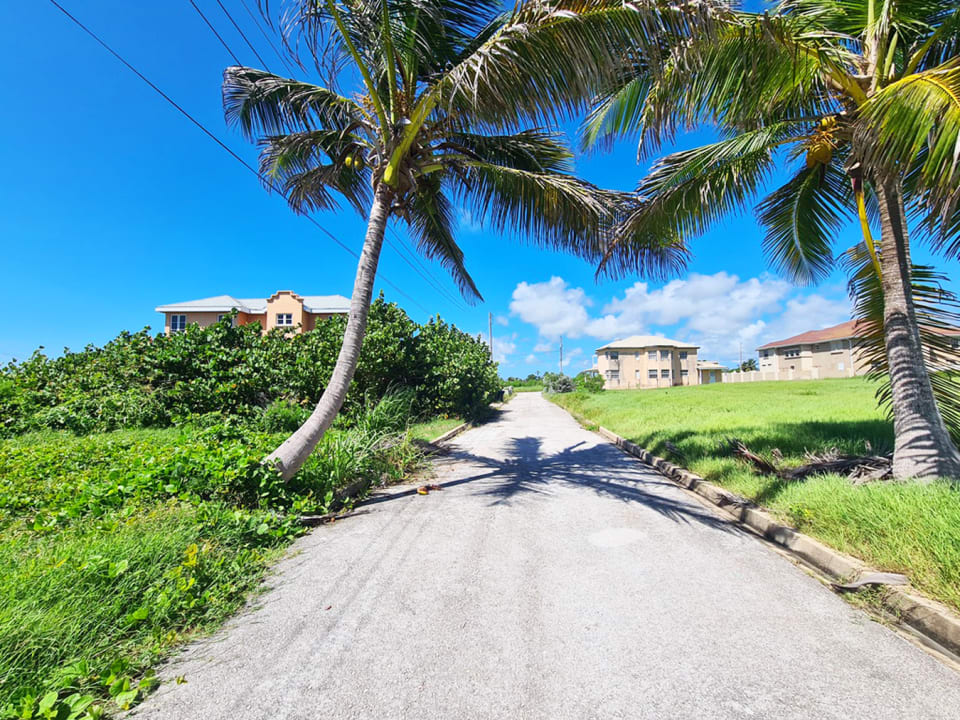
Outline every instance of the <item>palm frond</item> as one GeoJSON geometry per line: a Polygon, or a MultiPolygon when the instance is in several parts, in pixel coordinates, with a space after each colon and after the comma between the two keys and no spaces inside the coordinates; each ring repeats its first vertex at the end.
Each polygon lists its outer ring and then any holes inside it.
{"type": "Polygon", "coordinates": [[[260,170],[268,186],[273,188],[275,181],[279,183],[291,206],[298,212],[303,213],[313,210],[334,208],[337,204],[329,193],[331,189],[339,192],[361,216],[365,214],[372,199],[369,169],[366,164],[363,144],[347,131],[316,130],[277,136],[270,136],[261,140],[260,170]]]}
{"type": "Polygon", "coordinates": [[[597,148],[610,151],[616,138],[639,132],[648,95],[653,85],[654,80],[649,70],[636,62],[624,69],[623,78],[618,78],[609,89],[601,93],[581,127],[581,148],[586,151],[597,148]]]}
{"type": "Polygon", "coordinates": [[[673,5],[655,0],[639,0],[627,3],[620,0],[543,0],[520,4],[490,36],[446,73],[438,86],[443,95],[442,104],[448,111],[494,127],[513,127],[524,118],[549,123],[585,108],[603,82],[614,75],[623,62],[624,54],[634,52],[655,56],[660,54],[667,37],[684,37],[709,29],[714,12],[730,12],[721,0],[673,5]]]}
{"type": "Polygon", "coordinates": [[[767,229],[762,248],[773,267],[798,284],[813,284],[826,278],[835,266],[832,248],[834,238],[842,227],[846,214],[844,204],[848,186],[845,173],[833,163],[825,165],[815,164],[802,169],[784,185],[766,197],[757,208],[758,221],[767,229]]]}
{"type": "Polygon", "coordinates": [[[753,131],[746,132],[726,140],[665,156],[655,163],[646,177],[641,180],[632,207],[617,228],[616,237],[628,237],[640,232],[667,237],[675,234],[685,240],[702,234],[717,220],[724,215],[744,208],[774,168],[773,152],[777,146],[792,139],[802,128],[798,123],[782,123],[753,131]]]}
{"type": "Polygon", "coordinates": [[[569,173],[573,170],[572,154],[562,141],[562,134],[538,129],[532,129],[510,134],[483,134],[460,132],[451,132],[445,135],[438,148],[462,153],[481,162],[534,172],[548,172],[569,173]]]}
{"type": "Polygon", "coordinates": [[[607,229],[615,211],[613,195],[577,178],[565,174],[548,172],[534,172],[480,162],[476,162],[448,175],[452,198],[483,225],[499,233],[523,239],[536,245],[572,253],[595,263],[602,257],[607,229]]]}
{"type": "Polygon", "coordinates": [[[473,279],[466,268],[463,251],[456,242],[453,234],[454,212],[452,205],[442,190],[442,176],[437,174],[420,181],[407,206],[408,222],[416,237],[419,251],[431,259],[436,260],[451,274],[461,293],[469,302],[482,301],[482,297],[473,279]]]}
{"type": "Polygon", "coordinates": [[[864,148],[865,163],[885,173],[899,175],[922,158],[921,164],[916,168],[915,189],[926,194],[926,199],[935,210],[943,211],[953,199],[960,184],[960,57],[954,59],[936,68],[908,76],[878,91],[862,109],[863,125],[858,131],[859,145],[864,148]]]}
{"type": "Polygon", "coordinates": [[[790,119],[810,121],[842,110],[828,86],[828,76],[845,56],[822,50],[828,38],[817,37],[815,42],[796,22],[780,17],[771,18],[748,16],[710,35],[699,37],[674,47],[663,68],[650,85],[641,109],[632,110],[640,135],[641,155],[648,156],[665,142],[674,139],[678,131],[705,122],[716,123],[724,134],[753,130],[790,119]]]}
{"type": "MultiPolygon", "coordinates": [[[[955,442],[960,441],[960,385],[955,378],[960,358],[955,342],[960,336],[960,301],[955,294],[945,289],[949,277],[929,266],[913,265],[911,271],[911,285],[925,362],[930,374],[932,389],[942,416],[955,442]]],[[[854,301],[854,317],[857,321],[858,349],[869,368],[868,377],[879,383],[877,398],[892,417],[891,392],[884,329],[884,298],[881,283],[873,267],[872,259],[862,242],[845,253],[843,263],[849,275],[849,292],[854,301]]]]}
{"type": "Polygon", "coordinates": [[[363,111],[355,102],[325,88],[307,83],[284,78],[253,68],[233,66],[225,70],[222,90],[225,115],[229,124],[238,126],[247,138],[253,139],[261,135],[276,135],[308,129],[339,129],[364,123],[363,111]]]}

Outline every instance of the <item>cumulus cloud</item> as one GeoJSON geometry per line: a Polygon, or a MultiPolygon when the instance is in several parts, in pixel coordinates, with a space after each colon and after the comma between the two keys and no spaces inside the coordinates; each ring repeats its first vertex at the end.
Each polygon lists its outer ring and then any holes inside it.
{"type": "Polygon", "coordinates": [[[724,271],[712,275],[694,274],[670,282],[657,289],[644,282],[637,282],[603,306],[598,316],[590,316],[591,300],[581,288],[572,288],[561,277],[552,277],[549,282],[521,283],[515,289],[510,307],[512,314],[536,327],[541,337],[533,352],[552,350],[555,344],[550,342],[561,335],[571,338],[586,336],[606,341],[635,334],[666,335],[700,345],[702,356],[729,361],[736,360],[742,347],[744,357],[752,357],[756,347],[765,342],[840,323],[850,318],[850,302],[844,297],[834,298],[818,293],[804,294],[784,280],[768,275],[744,279],[724,271]]]}
{"type": "Polygon", "coordinates": [[[505,316],[499,315],[494,318],[494,322],[498,325],[506,327],[509,323],[509,319],[505,316]]]}
{"type": "Polygon", "coordinates": [[[561,277],[552,277],[548,282],[534,283],[521,282],[515,287],[510,305],[511,314],[517,316],[525,322],[535,325],[542,336],[549,338],[553,338],[563,335],[570,337],[578,337],[583,334],[588,322],[587,309],[592,303],[581,288],[570,288],[561,277]]]}

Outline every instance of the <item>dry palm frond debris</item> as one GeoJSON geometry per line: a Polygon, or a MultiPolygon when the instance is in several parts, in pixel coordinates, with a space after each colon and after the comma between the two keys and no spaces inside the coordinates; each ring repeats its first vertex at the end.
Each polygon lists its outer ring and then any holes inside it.
{"type": "Polygon", "coordinates": [[[809,452],[805,454],[805,464],[795,467],[785,467],[779,464],[783,455],[777,450],[773,450],[774,461],[769,460],[752,451],[741,441],[735,438],[730,438],[725,443],[726,449],[736,457],[750,464],[759,474],[777,477],[787,481],[799,481],[815,475],[836,474],[845,476],[857,484],[886,479],[892,476],[892,456],[888,454],[858,455],[843,454],[836,448],[817,453],[809,452]]]}

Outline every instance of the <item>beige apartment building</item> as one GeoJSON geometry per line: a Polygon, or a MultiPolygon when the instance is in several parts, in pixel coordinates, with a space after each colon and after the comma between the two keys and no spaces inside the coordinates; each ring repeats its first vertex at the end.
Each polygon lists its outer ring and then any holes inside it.
{"type": "MultiPolygon", "coordinates": [[[[723,382],[743,382],[769,380],[795,380],[852,377],[866,374],[870,368],[858,346],[856,321],[852,320],[821,330],[810,331],[788,338],[763,345],[758,348],[758,371],[726,374],[723,382]]],[[[960,330],[945,333],[952,336],[960,336],[960,330]]],[[[954,349],[960,346],[960,337],[953,342],[954,349]]]]}
{"type": "Polygon", "coordinates": [[[634,336],[608,343],[596,350],[597,360],[596,371],[605,379],[605,389],[628,389],[665,387],[700,384],[697,357],[698,346],[655,336],[634,336]]]}
{"type": "Polygon", "coordinates": [[[241,299],[226,295],[185,302],[170,304],[157,307],[156,311],[165,315],[165,333],[170,334],[184,331],[189,324],[197,324],[204,327],[214,324],[233,311],[237,310],[236,323],[242,325],[258,323],[266,332],[276,327],[287,328],[291,332],[305,332],[315,329],[316,323],[335,315],[346,315],[349,310],[350,300],[340,295],[318,296],[301,296],[289,290],[282,290],[265,299],[241,299]]]}

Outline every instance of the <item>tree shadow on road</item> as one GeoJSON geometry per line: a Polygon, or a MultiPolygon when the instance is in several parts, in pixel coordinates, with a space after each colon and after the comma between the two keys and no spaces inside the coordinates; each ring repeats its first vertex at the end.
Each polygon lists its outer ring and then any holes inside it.
{"type": "MultiPolygon", "coordinates": [[[[477,494],[488,497],[493,505],[509,505],[523,497],[537,497],[547,502],[556,489],[563,487],[586,487],[598,494],[618,499],[623,502],[640,504],[675,522],[688,524],[694,522],[725,531],[741,532],[733,523],[716,516],[693,501],[670,496],[677,494],[678,487],[651,469],[645,468],[613,446],[605,444],[591,445],[583,441],[552,454],[544,454],[540,438],[530,436],[512,439],[507,459],[500,460],[475,454],[453,447],[437,468],[441,471],[450,463],[461,463],[476,471],[465,477],[437,483],[441,488],[475,484],[477,494]]],[[[412,490],[373,498],[367,503],[382,502],[416,493],[412,490]]]]}

